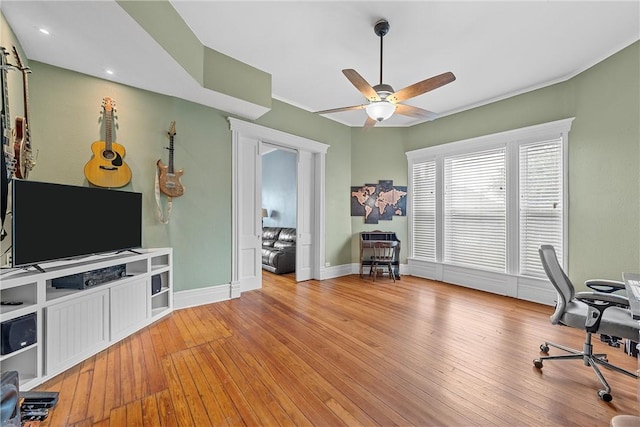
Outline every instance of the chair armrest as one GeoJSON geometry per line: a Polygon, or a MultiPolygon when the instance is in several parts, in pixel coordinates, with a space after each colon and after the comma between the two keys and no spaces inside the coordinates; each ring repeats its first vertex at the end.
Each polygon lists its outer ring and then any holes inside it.
{"type": "Polygon", "coordinates": [[[593,307],[599,307],[605,309],[611,306],[616,306],[625,308],[629,308],[629,301],[627,297],[615,294],[600,292],[580,292],[575,294],[575,298],[593,307]]]}
{"type": "Polygon", "coordinates": [[[587,332],[596,333],[599,329],[600,323],[605,310],[611,307],[618,307],[629,308],[629,302],[627,298],[623,296],[611,293],[595,292],[580,292],[575,294],[576,299],[588,305],[588,312],[585,321],[585,328],[587,332]]]}
{"type": "Polygon", "coordinates": [[[604,279],[593,279],[585,281],[585,285],[590,288],[597,292],[610,293],[615,292],[621,290],[625,290],[625,286],[624,282],[604,279]]]}

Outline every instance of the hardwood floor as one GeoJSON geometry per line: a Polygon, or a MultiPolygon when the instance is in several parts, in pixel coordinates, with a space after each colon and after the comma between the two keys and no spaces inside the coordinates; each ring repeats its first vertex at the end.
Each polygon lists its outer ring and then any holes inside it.
{"type": "MultiPolygon", "coordinates": [[[[55,426],[136,426],[313,425],[324,426],[353,425],[411,425],[606,426],[616,414],[638,414],[638,383],[631,378],[605,369],[604,374],[612,386],[613,402],[605,403],[596,396],[600,385],[591,369],[578,361],[547,362],[540,373],[531,363],[539,353],[539,345],[546,339],[581,349],[584,336],[579,330],[549,324],[550,307],[407,276],[394,283],[385,277],[373,283],[356,275],[330,280],[294,283],[292,277],[264,274],[263,289],[244,293],[240,299],[179,310],[42,385],[39,389],[60,391],[59,402],[44,425],[55,426]]],[[[595,350],[608,353],[610,362],[637,370],[637,360],[598,341],[595,350]]]]}

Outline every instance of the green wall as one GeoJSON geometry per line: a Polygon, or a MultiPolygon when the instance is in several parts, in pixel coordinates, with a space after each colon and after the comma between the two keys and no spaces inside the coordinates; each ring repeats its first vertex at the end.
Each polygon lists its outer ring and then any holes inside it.
{"type": "MultiPolygon", "coordinates": [[[[403,128],[377,128],[369,129],[353,128],[351,133],[352,139],[351,178],[351,186],[361,186],[365,184],[376,183],[380,180],[392,180],[395,186],[407,186],[407,161],[405,153],[406,137],[407,130],[403,128]]],[[[406,216],[395,216],[389,221],[381,221],[377,224],[365,224],[363,216],[353,216],[351,220],[352,237],[351,244],[351,255],[353,262],[359,262],[359,233],[365,231],[381,230],[395,232],[401,242],[400,263],[406,263],[408,246],[407,233],[408,220],[406,216]]],[[[346,196],[350,189],[345,187],[342,191],[346,196]]]]}

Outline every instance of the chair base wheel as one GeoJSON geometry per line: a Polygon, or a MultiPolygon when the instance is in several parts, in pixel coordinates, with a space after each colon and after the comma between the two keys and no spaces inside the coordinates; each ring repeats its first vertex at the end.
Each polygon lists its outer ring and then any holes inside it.
{"type": "Polygon", "coordinates": [[[606,402],[611,402],[612,400],[612,395],[604,390],[599,390],[598,393],[599,398],[606,402]]]}
{"type": "Polygon", "coordinates": [[[549,351],[549,346],[545,344],[541,344],[540,347],[540,351],[544,353],[548,353],[549,351]]]}
{"type": "Polygon", "coordinates": [[[534,366],[538,369],[542,369],[543,365],[542,360],[538,359],[534,359],[533,362],[534,366]]]}

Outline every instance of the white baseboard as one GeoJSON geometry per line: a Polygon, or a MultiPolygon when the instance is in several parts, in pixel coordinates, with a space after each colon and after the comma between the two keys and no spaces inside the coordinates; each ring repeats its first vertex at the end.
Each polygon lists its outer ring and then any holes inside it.
{"type": "Polygon", "coordinates": [[[225,284],[223,285],[214,286],[203,288],[174,292],[174,309],[178,309],[197,306],[212,303],[224,301],[231,299],[231,284],[225,284]]]}
{"type": "MultiPolygon", "coordinates": [[[[328,279],[345,276],[353,274],[359,274],[360,263],[353,263],[351,264],[346,264],[337,266],[322,268],[320,273],[321,275],[320,280],[328,279]]],[[[400,264],[400,274],[403,275],[409,274],[408,265],[404,264],[400,264]]],[[[365,273],[368,274],[368,269],[366,269],[365,273]]]]}
{"type": "MultiPolygon", "coordinates": [[[[350,266],[351,270],[349,274],[359,274],[360,264],[358,263],[354,263],[350,266]]],[[[408,267],[407,264],[399,264],[400,274],[401,275],[408,275],[409,273],[408,267]]],[[[364,274],[368,274],[369,272],[369,267],[365,267],[363,273],[364,274]]]]}
{"type": "MultiPolygon", "coordinates": [[[[467,271],[458,267],[448,267],[440,264],[420,262],[413,262],[409,264],[400,264],[400,274],[432,279],[474,288],[498,294],[509,295],[521,299],[549,305],[554,305],[556,294],[546,280],[511,276],[506,279],[494,273],[467,271]],[[497,286],[503,283],[503,287],[497,286]]],[[[234,284],[226,284],[203,288],[174,292],[174,309],[179,309],[229,300],[240,296],[239,282],[234,284]]],[[[351,263],[337,266],[322,268],[320,272],[320,281],[359,273],[360,263],[351,263]]]]}
{"type": "Polygon", "coordinates": [[[320,280],[324,280],[348,275],[352,274],[352,264],[347,264],[343,265],[322,268],[320,272],[320,280]]]}

